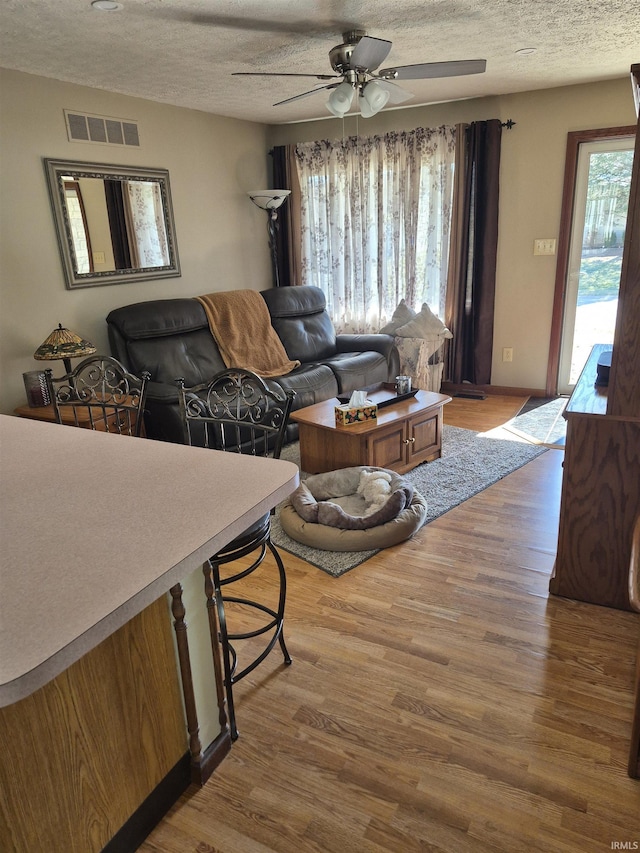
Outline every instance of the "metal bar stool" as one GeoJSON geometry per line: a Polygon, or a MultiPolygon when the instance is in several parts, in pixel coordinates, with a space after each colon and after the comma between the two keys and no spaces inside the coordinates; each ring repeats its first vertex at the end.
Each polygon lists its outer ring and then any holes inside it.
{"type": "MultiPolygon", "coordinates": [[[[236,740],[238,735],[232,686],[255,669],[279,643],[286,665],[292,662],[284,640],[283,629],[286,598],[286,576],[283,562],[271,539],[271,512],[265,515],[242,534],[209,559],[213,593],[208,592],[209,608],[215,603],[223,662],[227,708],[231,739],[236,740]],[[278,570],[277,603],[273,607],[242,595],[234,595],[229,590],[232,585],[251,576],[264,561],[267,551],[272,554],[278,570]],[[226,604],[248,608],[260,616],[260,626],[251,630],[230,630],[226,604]],[[235,642],[263,636],[268,638],[265,647],[251,661],[239,669],[235,642]],[[254,554],[258,552],[249,566],[227,574],[220,572],[223,567],[254,554]]],[[[187,388],[182,378],[177,381],[185,444],[279,459],[295,391],[283,391],[273,383],[272,387],[251,371],[231,367],[214,376],[208,383],[187,388]]],[[[216,626],[210,623],[214,653],[217,645],[216,626]]]]}

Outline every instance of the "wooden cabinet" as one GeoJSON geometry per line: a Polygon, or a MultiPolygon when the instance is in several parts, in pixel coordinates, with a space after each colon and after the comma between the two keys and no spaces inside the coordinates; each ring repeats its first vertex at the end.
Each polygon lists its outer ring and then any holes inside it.
{"type": "MultiPolygon", "coordinates": [[[[97,405],[94,410],[94,423],[93,427],[88,412],[78,408],[78,423],[75,422],[74,416],[71,412],[62,414],[63,421],[66,425],[77,426],[81,428],[92,429],[117,433],[121,430],[128,428],[123,415],[115,411],[104,419],[102,411],[97,405]]],[[[54,423],[56,419],[52,404],[36,407],[25,405],[16,408],[14,413],[20,417],[54,423]]],[[[135,430],[136,416],[132,412],[131,417],[131,429],[135,430]]],[[[141,434],[144,435],[144,424],[141,434]]]]}
{"type": "Polygon", "coordinates": [[[428,462],[440,457],[441,453],[442,420],[442,405],[434,409],[430,409],[386,427],[382,427],[368,437],[366,450],[367,460],[364,464],[391,469],[403,474],[424,462],[428,462]]]}
{"type": "Polygon", "coordinates": [[[561,502],[558,548],[554,574],[550,583],[550,592],[566,597],[622,609],[630,609],[628,581],[633,528],[640,509],[640,418],[607,416],[607,389],[594,386],[597,361],[600,354],[611,347],[600,345],[594,347],[564,413],[567,423],[567,433],[561,502]]]}
{"type": "MultiPolygon", "coordinates": [[[[594,385],[598,355],[609,346],[594,348],[565,411],[567,433],[560,512],[558,551],[550,588],[551,593],[579,600],[626,610],[638,610],[637,570],[640,523],[640,119],[636,131],[635,148],[609,385],[604,391],[594,385]]],[[[636,676],[634,711],[629,751],[628,772],[633,779],[640,775],[640,650],[639,646],[636,676]]],[[[632,65],[637,84],[640,68],[632,65]]]]}
{"type": "Polygon", "coordinates": [[[628,583],[634,524],[640,512],[640,135],[637,131],[619,295],[618,310],[609,385],[604,391],[594,386],[598,354],[609,346],[594,348],[565,411],[567,434],[561,502],[557,560],[549,588],[553,594],[621,609],[631,609],[628,583]]]}

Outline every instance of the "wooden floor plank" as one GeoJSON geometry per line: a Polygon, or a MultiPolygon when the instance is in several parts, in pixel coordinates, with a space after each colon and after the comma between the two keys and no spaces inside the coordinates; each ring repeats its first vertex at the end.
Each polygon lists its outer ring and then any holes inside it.
{"type": "MultiPolygon", "coordinates": [[[[191,788],[139,849],[148,853],[214,853],[401,853],[445,851],[449,853],[573,853],[611,850],[613,842],[640,842],[640,783],[626,776],[639,622],[636,614],[547,596],[557,540],[562,451],[551,450],[433,522],[406,543],[386,550],[337,580],[287,553],[288,593],[286,635],[294,665],[285,668],[277,650],[235,689],[240,738],[203,789],[191,788]]],[[[456,398],[444,408],[446,422],[487,432],[517,414],[527,398],[488,398],[484,401],[456,398]]],[[[256,597],[270,593],[267,574],[254,580],[256,597]]]]}

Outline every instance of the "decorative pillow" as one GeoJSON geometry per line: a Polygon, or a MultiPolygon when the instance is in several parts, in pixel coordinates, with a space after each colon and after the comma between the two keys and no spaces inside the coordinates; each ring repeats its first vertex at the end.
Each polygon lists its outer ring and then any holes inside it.
{"type": "Polygon", "coordinates": [[[379,331],[380,334],[386,334],[395,335],[397,329],[416,317],[416,312],[407,305],[404,299],[402,299],[396,308],[392,317],[391,321],[384,326],[379,331]]]}
{"type": "Polygon", "coordinates": [[[413,318],[403,325],[399,326],[395,331],[395,335],[402,337],[430,339],[443,335],[446,338],[453,338],[452,334],[437,316],[432,312],[427,304],[423,303],[421,311],[413,318]]]}

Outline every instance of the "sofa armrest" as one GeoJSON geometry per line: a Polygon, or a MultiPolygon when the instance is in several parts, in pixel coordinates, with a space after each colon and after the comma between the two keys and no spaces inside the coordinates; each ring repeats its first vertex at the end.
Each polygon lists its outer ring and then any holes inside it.
{"type": "Polygon", "coordinates": [[[388,334],[337,334],[336,339],[337,353],[361,352],[370,351],[378,352],[383,355],[389,360],[395,348],[395,344],[394,337],[388,334]]]}
{"type": "Polygon", "coordinates": [[[372,334],[340,334],[336,336],[336,343],[337,353],[376,352],[380,353],[386,360],[388,368],[388,381],[392,381],[395,376],[400,373],[400,359],[393,335],[374,333],[372,334]]]}

